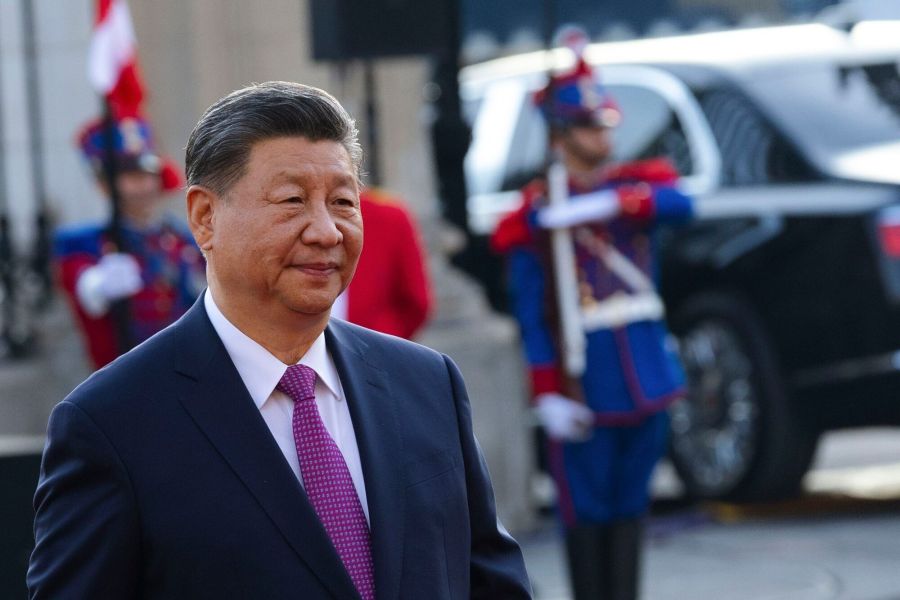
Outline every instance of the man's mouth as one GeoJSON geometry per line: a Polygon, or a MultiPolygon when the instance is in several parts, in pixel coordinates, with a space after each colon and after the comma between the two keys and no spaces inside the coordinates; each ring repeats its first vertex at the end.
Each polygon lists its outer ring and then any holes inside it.
{"type": "Polygon", "coordinates": [[[296,269],[305,274],[316,277],[326,277],[335,273],[338,271],[338,264],[331,262],[324,262],[320,263],[305,263],[292,265],[292,268],[296,269]]]}

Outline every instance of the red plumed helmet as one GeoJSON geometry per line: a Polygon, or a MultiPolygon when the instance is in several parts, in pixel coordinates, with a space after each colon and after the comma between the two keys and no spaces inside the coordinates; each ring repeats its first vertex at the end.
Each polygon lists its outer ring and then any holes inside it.
{"type": "Polygon", "coordinates": [[[563,129],[575,126],[599,125],[606,127],[615,127],[621,120],[621,113],[613,98],[602,85],[596,73],[584,59],[583,55],[588,43],[588,37],[582,28],[569,25],[560,29],[555,38],[556,44],[568,47],[576,56],[576,65],[571,71],[558,75],[551,75],[546,86],[535,94],[534,101],[551,127],[563,129]]]}

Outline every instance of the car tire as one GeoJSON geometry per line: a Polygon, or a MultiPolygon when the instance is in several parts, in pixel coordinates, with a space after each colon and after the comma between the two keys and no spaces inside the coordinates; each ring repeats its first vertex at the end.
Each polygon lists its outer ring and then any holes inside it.
{"type": "Polygon", "coordinates": [[[796,494],[815,454],[819,433],[790,401],[778,364],[775,349],[762,321],[750,305],[736,294],[704,293],[692,297],[682,303],[671,320],[672,329],[679,341],[679,349],[688,379],[688,395],[671,406],[672,427],[670,457],[688,493],[691,497],[742,502],[779,500],[796,494]]]}

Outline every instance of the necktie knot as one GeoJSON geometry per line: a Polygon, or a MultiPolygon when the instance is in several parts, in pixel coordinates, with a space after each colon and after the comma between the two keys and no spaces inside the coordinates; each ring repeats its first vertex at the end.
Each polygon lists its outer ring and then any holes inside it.
{"type": "Polygon", "coordinates": [[[276,387],[281,391],[287,395],[296,403],[315,399],[315,386],[317,374],[313,369],[305,365],[299,364],[289,366],[276,387]]]}

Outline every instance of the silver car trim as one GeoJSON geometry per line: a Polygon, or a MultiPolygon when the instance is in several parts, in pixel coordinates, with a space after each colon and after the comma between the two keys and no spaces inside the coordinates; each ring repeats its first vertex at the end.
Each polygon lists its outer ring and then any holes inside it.
{"type": "Polygon", "coordinates": [[[803,388],[817,386],[866,377],[888,374],[900,371],[900,349],[885,354],[842,361],[825,366],[801,370],[792,377],[792,384],[798,388],[803,388]]]}

